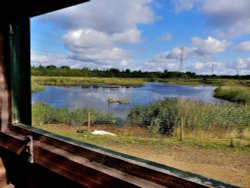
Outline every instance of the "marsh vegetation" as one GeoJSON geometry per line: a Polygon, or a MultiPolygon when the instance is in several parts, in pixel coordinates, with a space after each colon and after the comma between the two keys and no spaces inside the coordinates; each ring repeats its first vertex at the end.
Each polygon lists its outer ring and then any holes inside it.
{"type": "MultiPolygon", "coordinates": [[[[249,172],[250,140],[250,96],[248,80],[216,79],[163,79],[107,78],[55,77],[32,77],[32,90],[39,91],[43,94],[34,101],[32,107],[32,122],[33,126],[65,136],[124,153],[154,161],[197,173],[227,182],[242,186],[249,186],[249,172]],[[117,137],[94,135],[90,132],[95,130],[104,130],[116,134],[117,137]],[[163,94],[173,95],[172,91],[177,91],[182,94],[175,97],[167,97],[163,94]],[[116,113],[125,112],[125,121],[120,119],[116,113]],[[85,101],[82,107],[79,102],[79,98],[85,101]],[[217,98],[232,102],[226,102],[213,98],[213,94],[217,98]],[[41,97],[47,93],[48,91],[48,98],[41,97]],[[64,99],[71,100],[72,106],[64,99]],[[183,94],[189,97],[183,99],[183,94]],[[214,174],[215,169],[220,173],[214,174]],[[156,81],[158,82],[146,83],[149,81],[156,81]],[[130,87],[142,85],[144,87],[130,87]],[[223,158],[223,163],[219,160],[223,158]],[[206,171],[201,170],[206,167],[206,171]],[[70,89],[72,92],[67,93],[70,89]]],[[[34,97],[40,92],[33,94],[34,97]]]]}

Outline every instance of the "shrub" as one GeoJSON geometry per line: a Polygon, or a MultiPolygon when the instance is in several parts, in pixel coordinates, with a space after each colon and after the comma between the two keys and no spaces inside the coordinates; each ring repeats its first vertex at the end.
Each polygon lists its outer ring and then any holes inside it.
{"type": "Polygon", "coordinates": [[[76,124],[79,125],[83,125],[88,123],[88,113],[92,114],[91,115],[91,123],[96,124],[115,124],[116,120],[112,114],[104,112],[98,111],[92,108],[80,108],[76,109],[64,108],[56,108],[44,103],[36,103],[32,105],[32,124],[37,125],[47,124],[54,123],[62,123],[72,125],[76,124]]]}
{"type": "Polygon", "coordinates": [[[180,125],[180,120],[182,120],[183,130],[191,132],[198,132],[202,131],[206,135],[217,132],[221,129],[223,132],[216,133],[222,135],[229,131],[236,130],[239,136],[246,128],[250,128],[250,105],[221,104],[213,104],[198,102],[188,100],[166,99],[152,104],[141,106],[136,106],[129,111],[127,118],[129,124],[137,126],[147,127],[153,132],[158,132],[165,135],[172,135],[173,131],[180,125]]]}
{"type": "Polygon", "coordinates": [[[176,105],[177,101],[176,99],[171,100],[167,99],[166,100],[160,101],[157,102],[152,104],[141,106],[136,106],[132,108],[129,112],[127,116],[128,123],[134,125],[146,127],[150,127],[155,126],[156,122],[160,125],[159,132],[162,134],[168,134],[168,135],[172,134],[172,132],[178,120],[177,107],[176,105]]]}

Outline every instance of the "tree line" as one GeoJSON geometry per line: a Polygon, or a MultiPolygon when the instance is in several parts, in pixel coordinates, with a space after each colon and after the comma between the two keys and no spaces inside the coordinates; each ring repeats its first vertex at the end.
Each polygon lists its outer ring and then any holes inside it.
{"type": "Polygon", "coordinates": [[[154,79],[159,78],[204,78],[202,79],[211,78],[226,78],[237,79],[235,78],[242,79],[250,79],[250,75],[238,76],[240,75],[197,75],[196,73],[192,72],[183,72],[171,71],[165,70],[161,72],[159,71],[146,71],[136,70],[132,71],[129,69],[124,70],[120,70],[116,68],[104,69],[105,70],[93,69],[85,68],[77,69],[73,69],[67,66],[56,67],[55,65],[43,66],[41,65],[37,67],[33,66],[31,68],[31,75],[34,76],[53,76],[86,77],[110,77],[131,78],[150,78],[154,79]]]}

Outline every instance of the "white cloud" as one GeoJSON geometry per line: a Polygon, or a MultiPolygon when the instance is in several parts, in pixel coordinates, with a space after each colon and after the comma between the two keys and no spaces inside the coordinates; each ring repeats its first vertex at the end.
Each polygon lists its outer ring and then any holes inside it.
{"type": "Polygon", "coordinates": [[[112,38],[111,41],[112,39],[115,43],[122,44],[136,44],[140,42],[141,34],[141,32],[136,28],[132,28],[130,29],[123,31],[125,32],[117,33],[113,34],[112,38]]]}
{"type": "Polygon", "coordinates": [[[73,30],[77,29],[86,28],[90,28],[107,33],[119,33],[134,27],[138,24],[148,24],[152,23],[155,19],[154,13],[149,6],[152,0],[103,0],[92,0],[90,2],[57,11],[57,12],[47,14],[40,17],[39,18],[40,21],[49,22],[56,24],[65,29],[73,30]]]}
{"type": "MultiPolygon", "coordinates": [[[[52,64],[58,67],[64,66],[68,66],[72,68],[81,68],[85,67],[92,68],[103,69],[116,67],[117,68],[124,69],[132,63],[132,60],[129,53],[120,49],[112,48],[110,49],[102,50],[99,52],[95,51],[89,52],[92,53],[87,55],[85,54],[81,55],[80,53],[78,54],[67,55],[53,54],[48,54],[44,55],[38,54],[34,52],[31,53],[31,61],[33,66],[38,66],[40,65],[47,66],[52,64]]],[[[84,52],[87,53],[87,51],[84,52]]]]}
{"type": "Polygon", "coordinates": [[[208,16],[209,16],[209,21],[211,24],[218,25],[223,25],[234,24],[239,21],[241,20],[248,19],[250,16],[250,11],[249,13],[250,5],[250,1],[248,0],[229,0],[231,1],[225,0],[211,0],[207,1],[203,0],[202,6],[200,8],[201,11],[208,16]]]}
{"type": "Polygon", "coordinates": [[[65,47],[72,53],[70,59],[79,62],[81,62],[79,66],[89,65],[98,66],[98,68],[109,67],[122,67],[130,65],[132,62],[132,53],[127,50],[122,49],[121,45],[133,45],[138,44],[141,40],[141,32],[138,28],[138,24],[149,24],[153,23],[156,17],[151,7],[152,0],[104,0],[91,0],[93,1],[65,9],[52,13],[47,14],[37,18],[41,22],[50,22],[60,27],[66,31],[66,34],[62,37],[65,43],[65,47]]]}
{"type": "Polygon", "coordinates": [[[201,5],[200,11],[205,14],[208,18],[209,23],[216,28],[216,34],[221,37],[237,37],[242,36],[248,34],[250,34],[250,1],[248,0],[210,0],[208,1],[204,1],[202,7],[201,5]]]}
{"type": "Polygon", "coordinates": [[[219,40],[215,38],[209,37],[208,38],[204,40],[200,38],[196,37],[195,36],[192,40],[193,46],[189,47],[183,47],[183,51],[181,52],[181,47],[176,47],[174,48],[170,51],[163,52],[162,54],[156,56],[154,59],[156,58],[157,60],[162,59],[180,59],[182,52],[183,54],[182,55],[184,59],[199,58],[209,58],[211,55],[221,53],[227,49],[225,48],[229,46],[229,42],[228,42],[225,40],[219,40]]]}
{"type": "Polygon", "coordinates": [[[166,33],[158,38],[162,41],[170,41],[173,37],[170,33],[166,33]]]}
{"type": "Polygon", "coordinates": [[[171,2],[174,7],[175,11],[178,13],[183,11],[187,11],[193,8],[193,7],[197,1],[198,0],[172,0],[171,2]]]}
{"type": "Polygon", "coordinates": [[[247,71],[250,72],[250,58],[238,58],[237,60],[230,63],[229,65],[231,68],[238,69],[243,71],[247,71]]]}
{"type": "Polygon", "coordinates": [[[219,40],[215,38],[211,37],[209,37],[205,40],[203,40],[197,37],[193,37],[195,38],[192,38],[192,42],[195,47],[196,47],[198,52],[202,54],[215,54],[220,53],[224,51],[225,51],[226,47],[230,46],[229,45],[229,42],[225,40],[219,40]]]}
{"type": "Polygon", "coordinates": [[[113,48],[99,49],[89,49],[87,50],[77,49],[78,51],[71,56],[71,58],[84,62],[92,62],[99,66],[101,68],[108,66],[106,67],[116,67],[118,68],[122,66],[120,65],[124,65],[124,61],[130,62],[131,60],[131,54],[123,49],[112,47],[113,48]]]}
{"type": "Polygon", "coordinates": [[[162,71],[162,70],[166,69],[170,71],[179,71],[180,63],[180,59],[182,55],[184,61],[185,67],[184,65],[183,70],[188,71],[195,72],[199,74],[211,74],[212,70],[212,65],[215,69],[216,66],[216,74],[222,73],[226,71],[224,64],[212,61],[211,60],[211,56],[215,54],[221,53],[227,49],[229,42],[210,37],[204,40],[197,37],[193,37],[192,40],[193,46],[187,47],[183,47],[183,52],[181,47],[176,47],[169,51],[166,51],[156,56],[149,61],[145,63],[146,69],[151,70],[158,70],[162,71]]]}
{"type": "Polygon", "coordinates": [[[227,68],[226,68],[225,64],[221,63],[222,62],[210,61],[195,61],[193,62],[187,66],[187,70],[192,72],[196,72],[198,74],[208,75],[215,74],[223,74],[227,72],[227,68]]]}
{"type": "Polygon", "coordinates": [[[131,43],[131,44],[139,42],[140,32],[135,29],[126,31],[122,33],[118,34],[109,35],[102,32],[91,29],[78,29],[80,30],[75,30],[67,33],[63,38],[65,42],[66,47],[73,53],[69,58],[84,62],[92,62],[96,66],[100,68],[107,68],[114,67],[121,68],[129,65],[132,61],[132,53],[116,46],[116,45],[127,44],[131,43]]]}
{"type": "Polygon", "coordinates": [[[70,31],[65,35],[63,37],[64,40],[68,46],[74,45],[75,47],[82,48],[103,48],[110,47],[115,45],[130,44],[136,44],[140,42],[140,40],[141,32],[135,28],[128,30],[125,31],[121,33],[116,33],[112,35],[109,35],[103,32],[89,28],[87,29],[81,29],[70,31]]]}
{"type": "Polygon", "coordinates": [[[184,11],[190,10],[194,8],[206,16],[209,24],[215,28],[215,34],[220,37],[227,38],[235,37],[239,37],[245,35],[250,34],[250,1],[248,0],[191,0],[172,0],[174,7],[175,11],[179,12],[184,11]]]}
{"type": "Polygon", "coordinates": [[[242,42],[238,45],[236,47],[235,46],[233,50],[237,52],[245,52],[250,51],[250,41],[246,41],[242,42]]]}
{"type": "Polygon", "coordinates": [[[72,46],[74,46],[74,48],[80,48],[84,49],[93,48],[101,48],[113,45],[108,35],[102,32],[96,30],[90,29],[80,29],[78,30],[74,30],[67,33],[63,38],[65,41],[67,46],[72,50],[72,46]]]}
{"type": "Polygon", "coordinates": [[[38,54],[32,51],[31,54],[31,61],[33,66],[37,66],[41,65],[45,66],[52,65],[52,64],[58,67],[64,66],[68,66],[72,68],[82,68],[81,63],[80,61],[73,60],[69,58],[65,55],[55,54],[45,54],[47,55],[38,54]]]}

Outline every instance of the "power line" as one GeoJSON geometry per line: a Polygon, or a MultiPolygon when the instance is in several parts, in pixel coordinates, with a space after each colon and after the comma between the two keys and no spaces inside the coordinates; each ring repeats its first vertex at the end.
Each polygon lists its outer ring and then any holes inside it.
{"type": "Polygon", "coordinates": [[[40,54],[48,55],[51,54],[65,56],[65,57],[69,56],[69,54],[63,53],[59,51],[52,50],[48,50],[42,49],[43,50],[39,49],[32,49],[33,52],[40,54]]]}
{"type": "Polygon", "coordinates": [[[180,55],[179,68],[179,72],[183,72],[183,60],[184,48],[182,45],[180,48],[181,52],[180,55]]]}
{"type": "Polygon", "coordinates": [[[42,44],[51,46],[55,47],[55,46],[59,47],[63,47],[63,44],[62,43],[58,41],[59,42],[53,41],[49,41],[41,39],[38,39],[32,38],[31,41],[33,44],[36,40],[36,43],[42,43],[42,44]]]}
{"type": "Polygon", "coordinates": [[[214,63],[212,63],[212,65],[211,69],[212,75],[214,75],[215,67],[214,63]]]}
{"type": "Polygon", "coordinates": [[[31,36],[32,34],[32,33],[36,33],[41,35],[45,35],[49,37],[57,38],[57,40],[60,39],[62,39],[62,36],[55,34],[48,33],[39,31],[35,29],[31,29],[31,36]]]}

